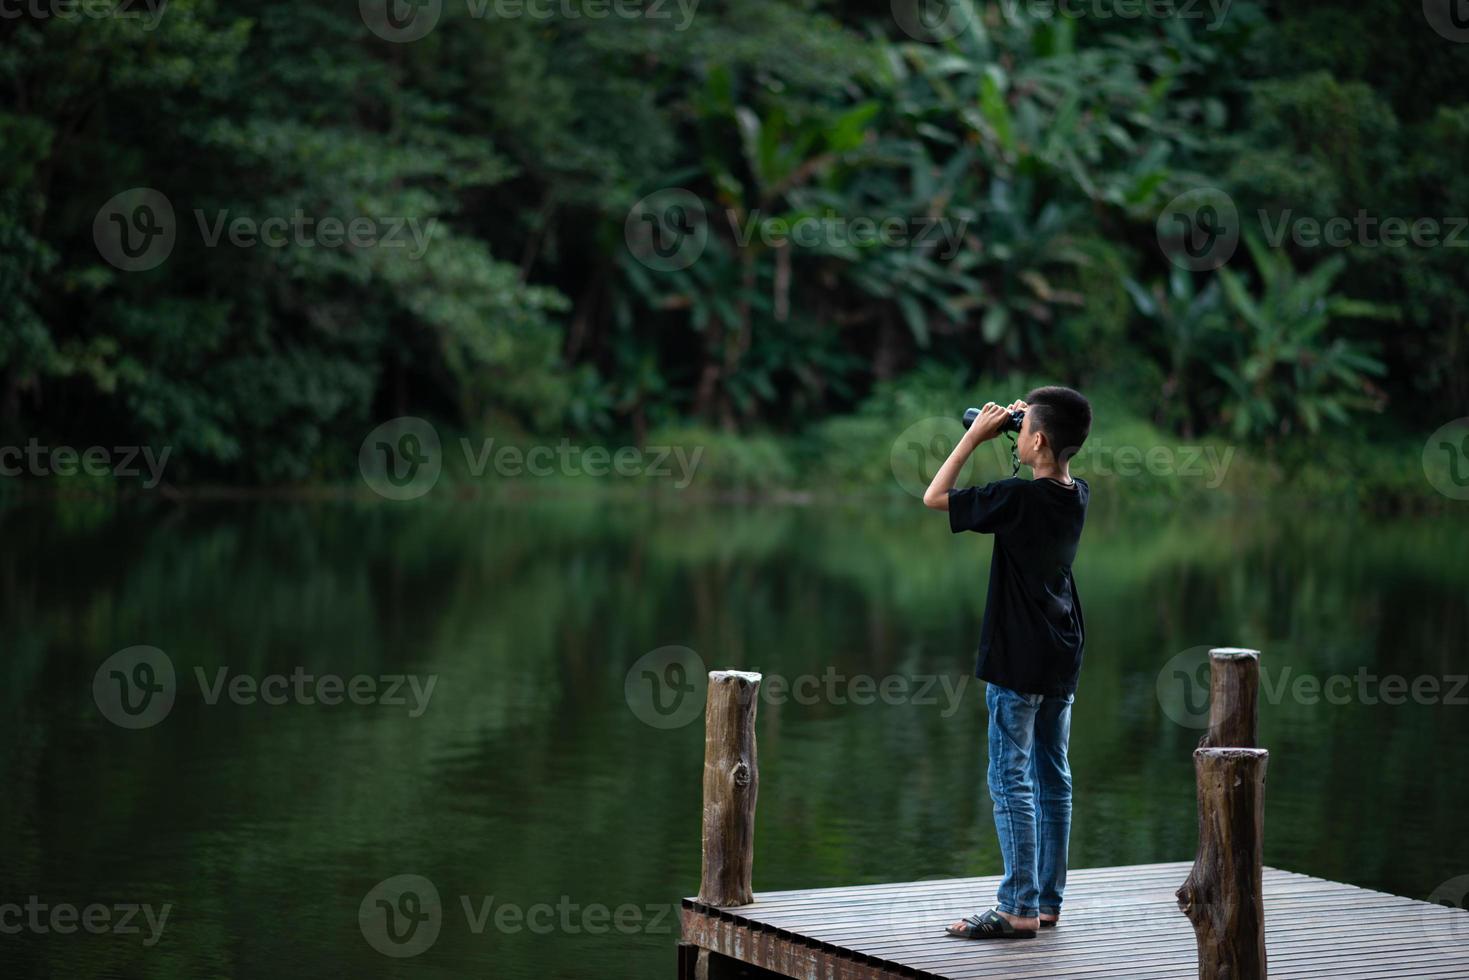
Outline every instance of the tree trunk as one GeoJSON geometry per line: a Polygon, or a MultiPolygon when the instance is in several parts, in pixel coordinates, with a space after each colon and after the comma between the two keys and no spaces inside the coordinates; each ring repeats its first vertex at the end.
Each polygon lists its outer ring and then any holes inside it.
{"type": "Polygon", "coordinates": [[[1215,648],[1210,651],[1211,681],[1209,727],[1199,744],[1199,748],[1257,748],[1259,669],[1259,651],[1239,648],[1215,648]]]}
{"type": "Polygon", "coordinates": [[[721,315],[714,314],[705,329],[703,360],[695,393],[694,414],[711,424],[716,422],[721,380],[721,366],[724,360],[725,327],[721,315]]]}
{"type": "Polygon", "coordinates": [[[1263,980],[1267,976],[1262,879],[1263,857],[1263,804],[1268,751],[1250,748],[1200,748],[1194,752],[1197,783],[1199,831],[1198,849],[1193,869],[1177,893],[1178,907],[1190,920],[1196,935],[1200,980],[1263,980]]]}
{"type": "Polygon", "coordinates": [[[758,769],[755,724],[757,700],[761,674],[735,671],[710,671],[706,709],[706,735],[703,792],[702,868],[699,901],[718,907],[745,905],[753,902],[752,879],[755,811],[758,787],[758,769]]]}

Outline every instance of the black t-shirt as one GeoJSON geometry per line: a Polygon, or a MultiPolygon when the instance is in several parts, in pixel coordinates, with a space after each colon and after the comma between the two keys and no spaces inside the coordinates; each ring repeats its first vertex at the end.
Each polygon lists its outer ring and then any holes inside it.
{"type": "Polygon", "coordinates": [[[1089,497],[1089,485],[1079,478],[1070,486],[1051,479],[1011,479],[949,492],[949,518],[952,532],[975,531],[995,535],[976,677],[1022,693],[1059,696],[1074,694],[1083,654],[1084,620],[1071,569],[1085,520],[1089,497]]]}

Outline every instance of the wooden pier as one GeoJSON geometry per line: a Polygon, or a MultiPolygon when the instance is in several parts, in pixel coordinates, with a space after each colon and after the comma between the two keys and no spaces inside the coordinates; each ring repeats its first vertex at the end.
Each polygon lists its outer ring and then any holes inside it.
{"type": "MultiPolygon", "coordinates": [[[[975,941],[944,936],[943,926],[992,903],[999,877],[755,893],[753,904],[720,909],[691,898],[683,901],[680,978],[696,978],[698,949],[715,954],[706,977],[789,977],[804,980],[886,980],[890,978],[948,978],[952,980],[1038,980],[1042,978],[1180,980],[1199,976],[1195,934],[1188,920],[1179,914],[1175,893],[1193,865],[1189,862],[1070,871],[1062,925],[1031,940],[975,941]]],[[[1269,975],[1274,978],[1357,980],[1441,980],[1469,977],[1469,912],[1266,867],[1264,877],[1269,975]]]]}
{"type": "Polygon", "coordinates": [[[760,674],[731,671],[711,672],[706,713],[702,878],[699,896],[682,901],[679,980],[884,980],[888,978],[1136,980],[1317,980],[1469,980],[1469,912],[1263,866],[1263,808],[1268,751],[1256,746],[1259,651],[1231,648],[1212,649],[1210,726],[1194,755],[1197,784],[1199,843],[1194,861],[1070,871],[1060,927],[1018,940],[969,940],[945,935],[944,926],[991,906],[1000,878],[971,878],[760,893],[751,888],[759,773],[754,721],[760,674]]]}

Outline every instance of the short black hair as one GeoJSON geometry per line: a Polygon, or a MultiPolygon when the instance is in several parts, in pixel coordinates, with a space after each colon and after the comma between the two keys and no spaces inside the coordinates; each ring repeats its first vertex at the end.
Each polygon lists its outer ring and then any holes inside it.
{"type": "Polygon", "coordinates": [[[1089,401],[1077,391],[1063,386],[1044,386],[1035,389],[1025,396],[1027,415],[1031,417],[1033,426],[1044,433],[1059,463],[1066,463],[1079,451],[1089,434],[1093,415],[1089,401]]]}

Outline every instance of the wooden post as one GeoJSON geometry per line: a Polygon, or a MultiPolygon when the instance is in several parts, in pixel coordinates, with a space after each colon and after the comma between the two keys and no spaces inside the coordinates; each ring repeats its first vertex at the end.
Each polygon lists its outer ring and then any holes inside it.
{"type": "Polygon", "coordinates": [[[735,671],[710,671],[706,709],[706,735],[703,785],[702,866],[699,901],[718,907],[745,905],[753,902],[752,879],[755,811],[758,787],[758,768],[755,729],[756,710],[761,674],[735,671]]]}
{"type": "Polygon", "coordinates": [[[1266,966],[1262,872],[1263,866],[1263,802],[1268,752],[1262,748],[1200,748],[1194,752],[1198,799],[1199,840],[1193,869],[1176,895],[1179,908],[1191,921],[1196,935],[1200,980],[1265,980],[1266,966]]]}
{"type": "Polygon", "coordinates": [[[1257,748],[1259,669],[1259,651],[1239,648],[1216,648],[1210,650],[1211,677],[1209,726],[1199,744],[1199,748],[1257,748]]]}

